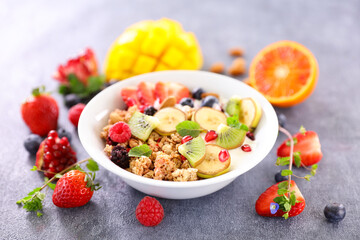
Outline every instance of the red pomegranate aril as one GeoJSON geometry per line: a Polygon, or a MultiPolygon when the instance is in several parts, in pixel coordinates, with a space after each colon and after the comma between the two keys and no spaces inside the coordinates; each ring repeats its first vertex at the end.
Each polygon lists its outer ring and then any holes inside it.
{"type": "Polygon", "coordinates": [[[222,162],[224,162],[228,160],[230,156],[229,152],[227,151],[229,150],[224,149],[220,151],[219,154],[219,160],[222,162]]]}
{"type": "Polygon", "coordinates": [[[214,140],[218,137],[217,133],[213,130],[209,130],[211,131],[208,131],[205,137],[205,141],[208,142],[214,140]]]}
{"type": "Polygon", "coordinates": [[[48,133],[48,136],[53,138],[54,139],[58,137],[58,133],[57,135],[56,131],[52,130],[48,133]]]}
{"type": "Polygon", "coordinates": [[[241,146],[241,149],[245,152],[251,152],[252,150],[250,146],[251,145],[245,144],[241,146]]]}
{"type": "Polygon", "coordinates": [[[181,160],[184,161],[188,159],[182,155],[181,156],[181,160]]]}
{"type": "Polygon", "coordinates": [[[130,107],[136,105],[136,101],[134,99],[130,98],[128,98],[126,103],[128,107],[130,107]]]}
{"type": "Polygon", "coordinates": [[[148,105],[140,105],[139,107],[139,111],[142,113],[144,113],[145,109],[147,106],[148,105]]]}
{"type": "Polygon", "coordinates": [[[246,136],[253,141],[255,140],[255,137],[253,133],[249,131],[249,132],[246,133],[246,136]]]}
{"type": "Polygon", "coordinates": [[[183,144],[193,139],[193,137],[189,135],[187,135],[183,137],[181,141],[181,144],[183,144]]]}

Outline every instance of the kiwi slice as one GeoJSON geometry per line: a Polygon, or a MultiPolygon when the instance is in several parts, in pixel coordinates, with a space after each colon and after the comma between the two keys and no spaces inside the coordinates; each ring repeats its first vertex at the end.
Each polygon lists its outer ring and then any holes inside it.
{"type": "Polygon", "coordinates": [[[143,114],[139,112],[135,112],[128,122],[132,135],[144,141],[146,141],[153,130],[154,129],[159,125],[159,120],[155,117],[143,114]]]}
{"type": "Polygon", "coordinates": [[[216,144],[224,148],[229,149],[233,149],[238,147],[242,145],[245,139],[246,133],[246,131],[242,129],[238,129],[222,124],[218,126],[217,132],[218,136],[216,140],[216,144]]]}
{"type": "Polygon", "coordinates": [[[206,151],[205,142],[200,136],[199,136],[179,146],[178,151],[185,157],[186,157],[192,167],[195,167],[201,163],[204,159],[206,151]]]}
{"type": "Polygon", "coordinates": [[[235,115],[240,116],[241,114],[241,98],[238,96],[232,96],[229,100],[226,106],[225,110],[230,116],[234,116],[235,115]]]}

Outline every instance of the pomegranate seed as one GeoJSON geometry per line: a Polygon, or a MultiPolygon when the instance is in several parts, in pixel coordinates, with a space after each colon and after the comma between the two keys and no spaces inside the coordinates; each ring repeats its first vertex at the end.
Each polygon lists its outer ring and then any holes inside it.
{"type": "Polygon", "coordinates": [[[219,160],[222,162],[224,162],[228,160],[230,156],[229,152],[227,151],[229,150],[224,149],[220,151],[219,154],[219,160]]]}
{"type": "Polygon", "coordinates": [[[139,111],[142,113],[144,113],[144,111],[147,106],[145,105],[140,105],[139,107],[139,111]]]}
{"type": "Polygon", "coordinates": [[[181,160],[184,161],[188,159],[182,155],[181,156],[181,160]]]}
{"type": "Polygon", "coordinates": [[[245,152],[251,152],[252,150],[250,146],[251,145],[245,144],[241,146],[241,149],[245,152]]]}
{"type": "Polygon", "coordinates": [[[181,144],[183,144],[193,139],[193,137],[189,135],[187,135],[183,137],[181,141],[181,144]]]}
{"type": "Polygon", "coordinates": [[[48,134],[48,137],[52,137],[52,138],[56,139],[58,136],[57,132],[55,130],[51,130],[48,134]]]}
{"type": "Polygon", "coordinates": [[[246,133],[246,136],[253,141],[255,140],[255,137],[253,133],[249,131],[249,132],[246,133]]]}
{"type": "Polygon", "coordinates": [[[126,150],[128,153],[131,149],[132,148],[127,148],[126,150]]]}
{"type": "Polygon", "coordinates": [[[130,98],[128,98],[126,103],[128,107],[130,107],[136,105],[136,101],[134,99],[130,98]]]}
{"type": "Polygon", "coordinates": [[[205,141],[208,142],[214,140],[218,137],[217,133],[213,130],[209,130],[211,131],[208,131],[205,137],[205,141]]]}

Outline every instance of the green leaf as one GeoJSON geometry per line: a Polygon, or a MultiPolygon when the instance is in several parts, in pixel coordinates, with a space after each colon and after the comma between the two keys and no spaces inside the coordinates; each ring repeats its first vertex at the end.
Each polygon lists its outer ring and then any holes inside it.
{"type": "Polygon", "coordinates": [[[128,156],[135,157],[139,157],[144,156],[148,157],[152,154],[152,150],[150,148],[147,144],[144,144],[133,148],[129,151],[128,156]]]}
{"type": "Polygon", "coordinates": [[[278,195],[282,195],[288,192],[288,190],[286,189],[278,189],[277,191],[278,195]]]}
{"type": "Polygon", "coordinates": [[[88,79],[88,83],[87,88],[86,90],[89,94],[97,91],[101,89],[105,81],[105,77],[103,76],[90,76],[88,79]]]}
{"type": "Polygon", "coordinates": [[[315,168],[314,170],[313,168],[310,173],[312,176],[315,176],[316,172],[315,168]]]}
{"type": "Polygon", "coordinates": [[[281,166],[289,165],[290,161],[290,157],[278,157],[276,163],[276,165],[281,166]]]}
{"type": "Polygon", "coordinates": [[[195,138],[196,137],[199,135],[202,130],[201,129],[199,124],[195,122],[191,121],[182,121],[184,122],[180,122],[176,127],[177,132],[183,137],[187,135],[189,135],[195,138]]]}
{"type": "Polygon", "coordinates": [[[49,178],[45,177],[44,180],[45,183],[43,184],[47,183],[47,186],[49,186],[53,191],[55,188],[56,184],[54,183],[50,183],[52,182],[46,183],[49,181],[49,178]]]}
{"type": "MultiPolygon", "coordinates": [[[[296,137],[293,138],[294,145],[297,144],[298,141],[296,137]]],[[[286,146],[291,146],[291,143],[289,139],[286,143],[286,146]]]]}
{"type": "Polygon", "coordinates": [[[297,167],[299,168],[301,165],[301,161],[300,152],[294,152],[293,154],[294,158],[294,162],[297,167]]]}
{"type": "Polygon", "coordinates": [[[43,93],[45,92],[45,86],[43,85],[39,87],[32,90],[32,95],[34,96],[38,96],[43,93]]]}
{"type": "Polygon", "coordinates": [[[34,166],[29,170],[32,171],[37,171],[38,170],[36,166],[34,166]]]}
{"type": "Polygon", "coordinates": [[[37,211],[37,217],[41,217],[43,214],[41,212],[37,211]]]}
{"type": "Polygon", "coordinates": [[[289,215],[290,214],[286,213],[282,216],[284,219],[288,219],[289,215]]]}
{"type": "Polygon", "coordinates": [[[304,179],[308,181],[310,181],[310,178],[313,176],[309,175],[305,175],[307,176],[304,176],[304,179]]]}
{"type": "Polygon", "coordinates": [[[54,177],[60,179],[63,175],[58,173],[57,174],[56,173],[54,177]]]}
{"type": "Polygon", "coordinates": [[[89,170],[94,172],[99,170],[99,166],[98,165],[93,159],[89,159],[87,164],[86,165],[86,166],[89,170]]]}
{"type": "Polygon", "coordinates": [[[284,204],[284,208],[286,212],[290,211],[291,207],[291,205],[287,202],[285,203],[284,204]]]}
{"type": "Polygon", "coordinates": [[[317,166],[319,165],[315,164],[313,166],[312,164],[312,169],[315,170],[319,167],[317,166]]]}
{"type": "Polygon", "coordinates": [[[248,131],[249,130],[247,126],[246,125],[239,122],[239,118],[238,115],[233,115],[235,116],[229,117],[227,119],[227,125],[233,128],[237,128],[236,129],[248,131]]]}
{"type": "Polygon", "coordinates": [[[79,94],[84,93],[86,90],[86,88],[84,84],[77,78],[75,74],[70,74],[68,75],[69,85],[70,90],[72,93],[79,94]]]}
{"type": "Polygon", "coordinates": [[[58,92],[63,95],[65,95],[69,93],[70,93],[70,91],[69,87],[63,84],[61,84],[60,86],[59,84],[58,92]]]}
{"type": "Polygon", "coordinates": [[[39,187],[37,188],[36,188],[32,191],[25,197],[24,198],[17,201],[16,203],[18,204],[22,204],[24,209],[25,209],[28,211],[37,211],[42,209],[42,201],[44,200],[45,196],[45,194],[39,192],[41,188],[39,187]]]}
{"type": "Polygon", "coordinates": [[[278,185],[278,189],[287,189],[288,187],[288,181],[282,181],[284,182],[280,182],[278,185]]]}
{"type": "Polygon", "coordinates": [[[305,135],[306,131],[306,130],[303,126],[302,124],[299,130],[299,131],[301,134],[305,135]]]}
{"type": "Polygon", "coordinates": [[[279,204],[280,205],[284,203],[285,202],[285,198],[282,196],[280,196],[273,199],[274,202],[279,204]]]}
{"type": "Polygon", "coordinates": [[[292,175],[293,172],[292,171],[287,169],[284,169],[281,171],[281,175],[284,176],[292,175]]]}
{"type": "Polygon", "coordinates": [[[293,191],[290,195],[290,203],[293,207],[296,203],[296,196],[293,191]]]}

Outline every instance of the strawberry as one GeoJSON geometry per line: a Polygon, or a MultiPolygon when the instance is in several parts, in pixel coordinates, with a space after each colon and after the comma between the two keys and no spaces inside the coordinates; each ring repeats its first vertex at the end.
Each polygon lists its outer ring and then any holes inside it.
{"type": "MultiPolygon", "coordinates": [[[[319,138],[316,132],[312,131],[306,131],[302,133],[299,132],[293,136],[295,143],[294,146],[294,152],[300,152],[301,162],[306,166],[310,166],[317,163],[321,160],[323,155],[321,151],[321,147],[320,143],[319,138]]],[[[280,146],[277,151],[277,155],[280,157],[288,157],[290,154],[290,147],[286,144],[290,139],[286,139],[280,146]]]]}
{"type": "Polygon", "coordinates": [[[57,128],[57,122],[59,114],[59,110],[58,105],[55,99],[48,94],[44,92],[44,88],[38,88],[33,90],[31,97],[27,98],[25,102],[21,106],[21,111],[22,117],[26,124],[34,134],[37,134],[41,136],[47,135],[49,131],[57,128]]]}
{"type": "Polygon", "coordinates": [[[137,88],[135,87],[124,87],[126,88],[122,88],[121,93],[122,98],[125,103],[130,107],[130,106],[134,105],[132,101],[135,101],[135,104],[139,106],[140,104],[140,103],[137,97],[137,88]],[[131,104],[130,103],[131,100],[131,104]]]}
{"type": "Polygon", "coordinates": [[[71,170],[62,176],[58,181],[54,190],[52,198],[53,202],[57,207],[64,208],[68,208],[79,207],[84,205],[89,202],[93,195],[94,190],[98,190],[95,187],[99,184],[93,184],[94,178],[90,175],[82,171],[76,170],[71,170]]]}
{"type": "Polygon", "coordinates": [[[181,84],[172,82],[165,82],[167,83],[161,82],[157,82],[155,86],[155,96],[160,99],[160,103],[165,99],[170,96],[175,96],[176,100],[178,104],[182,98],[186,98],[190,97],[190,92],[188,88],[181,84]]]}
{"type": "Polygon", "coordinates": [[[154,104],[155,100],[155,95],[154,91],[155,87],[153,83],[147,82],[140,82],[137,87],[137,97],[140,103],[140,104],[150,106],[154,104]]]}
{"type": "MultiPolygon", "coordinates": [[[[270,217],[281,217],[286,213],[280,209],[274,214],[272,214],[270,208],[270,204],[274,202],[273,199],[279,196],[277,192],[278,190],[278,185],[281,183],[278,183],[270,187],[263,193],[260,196],[257,200],[255,205],[255,209],[257,213],[261,216],[270,217]]],[[[291,185],[290,192],[295,191],[296,200],[298,201],[295,205],[291,207],[291,209],[288,214],[289,214],[289,217],[293,217],[301,213],[304,209],[306,204],[305,205],[305,200],[299,189],[294,181],[291,181],[291,185]]]]}

